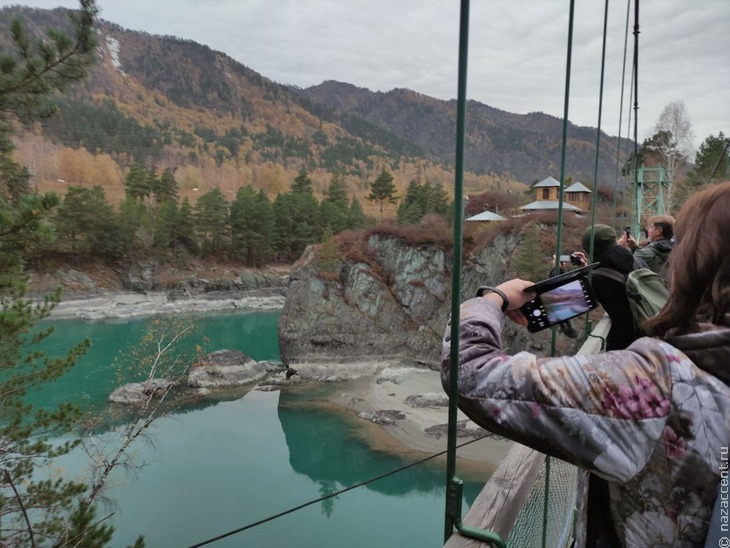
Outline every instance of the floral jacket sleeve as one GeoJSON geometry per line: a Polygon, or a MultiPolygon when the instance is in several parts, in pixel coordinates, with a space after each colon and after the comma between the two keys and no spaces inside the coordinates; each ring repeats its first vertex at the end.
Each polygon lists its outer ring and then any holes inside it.
{"type": "MultiPolygon", "coordinates": [[[[538,358],[526,351],[510,357],[501,350],[502,312],[491,300],[477,298],[465,302],[461,310],[459,365],[459,407],[479,426],[594,472],[611,482],[612,512],[621,539],[630,546],[656,545],[667,542],[674,546],[694,546],[705,538],[711,508],[716,496],[723,455],[727,463],[727,447],[730,442],[730,388],[694,365],[681,351],[661,341],[644,337],[625,350],[593,355],[577,355],[572,357],[538,358]]],[[[448,387],[450,338],[447,330],[442,355],[442,383],[448,387]]]]}

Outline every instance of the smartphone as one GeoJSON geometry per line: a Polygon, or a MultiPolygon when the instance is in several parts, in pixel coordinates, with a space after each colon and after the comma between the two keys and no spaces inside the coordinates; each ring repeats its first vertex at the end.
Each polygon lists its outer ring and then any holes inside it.
{"type": "MultiPolygon", "coordinates": [[[[590,311],[598,306],[597,302],[588,278],[584,276],[569,279],[563,284],[556,286],[551,286],[538,294],[536,298],[523,305],[520,309],[528,321],[528,331],[537,332],[590,311]]],[[[531,291],[537,286],[532,286],[525,291],[531,291]]]]}
{"type": "Polygon", "coordinates": [[[627,240],[630,235],[631,235],[631,228],[630,226],[626,226],[624,230],[625,233],[627,237],[627,240]]]}

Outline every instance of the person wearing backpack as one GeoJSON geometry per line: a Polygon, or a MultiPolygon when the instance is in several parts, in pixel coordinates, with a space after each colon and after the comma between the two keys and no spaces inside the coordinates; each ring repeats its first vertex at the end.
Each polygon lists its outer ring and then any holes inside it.
{"type": "Polygon", "coordinates": [[[631,234],[624,233],[618,243],[633,252],[635,257],[643,259],[649,268],[661,276],[666,280],[666,274],[664,271],[664,267],[673,248],[674,244],[674,230],[675,218],[669,215],[657,215],[649,218],[646,229],[648,240],[646,245],[640,246],[631,234]]]}
{"type": "Polygon", "coordinates": [[[626,292],[626,278],[629,273],[634,270],[634,258],[628,250],[617,244],[617,232],[611,227],[600,223],[592,227],[587,228],[583,233],[581,241],[585,253],[575,251],[574,255],[580,257],[583,265],[587,264],[587,255],[590,251],[591,235],[593,234],[594,245],[593,252],[594,261],[600,263],[599,267],[593,270],[591,282],[596,298],[611,319],[611,327],[606,339],[606,350],[619,350],[628,347],[637,337],[634,320],[626,292]]]}
{"type": "MultiPolygon", "coordinates": [[[[604,499],[609,528],[600,529],[593,514],[586,513],[586,500],[578,501],[575,546],[619,546],[637,548],[656,546],[701,547],[707,541],[723,540],[721,509],[728,509],[727,469],[730,438],[730,239],[725,235],[730,222],[730,181],[705,188],[689,198],[676,220],[676,243],[667,263],[671,279],[671,294],[662,311],[642,324],[649,336],[637,339],[627,349],[588,355],[540,358],[524,350],[512,356],[503,351],[501,334],[506,317],[525,327],[527,322],[519,307],[536,296],[528,290],[533,282],[513,278],[462,304],[458,332],[458,352],[453,364],[458,369],[458,407],[471,419],[488,430],[580,467],[583,482],[589,473],[606,480],[608,495],[604,499]],[[717,500],[718,515],[712,514],[717,500]]],[[[441,380],[447,391],[450,379],[452,327],[447,325],[443,342],[441,380]]]]}

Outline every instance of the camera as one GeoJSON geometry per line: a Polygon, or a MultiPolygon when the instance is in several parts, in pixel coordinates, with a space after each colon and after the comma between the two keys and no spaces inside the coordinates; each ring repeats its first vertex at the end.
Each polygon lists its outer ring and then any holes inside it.
{"type": "Polygon", "coordinates": [[[572,265],[580,266],[582,263],[581,259],[578,255],[572,254],[570,256],[570,261],[572,265]]]}
{"type": "Polygon", "coordinates": [[[520,309],[528,322],[528,331],[536,332],[590,311],[598,306],[587,276],[588,271],[599,264],[595,263],[537,283],[524,289],[525,292],[533,292],[537,294],[534,299],[524,304],[520,309]]]}

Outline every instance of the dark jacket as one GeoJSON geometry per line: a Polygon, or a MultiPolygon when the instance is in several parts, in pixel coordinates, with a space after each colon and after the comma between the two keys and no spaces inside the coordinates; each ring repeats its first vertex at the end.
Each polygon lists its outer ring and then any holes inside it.
{"type": "MultiPolygon", "coordinates": [[[[634,327],[633,317],[626,294],[626,287],[624,283],[600,275],[600,268],[593,271],[592,286],[597,299],[611,319],[611,327],[607,337],[607,350],[619,350],[627,348],[637,337],[634,327]]],[[[618,245],[614,245],[597,258],[601,267],[607,267],[627,276],[634,268],[634,257],[629,251],[618,245]]]]}

